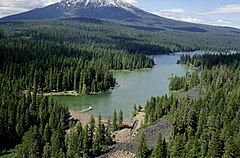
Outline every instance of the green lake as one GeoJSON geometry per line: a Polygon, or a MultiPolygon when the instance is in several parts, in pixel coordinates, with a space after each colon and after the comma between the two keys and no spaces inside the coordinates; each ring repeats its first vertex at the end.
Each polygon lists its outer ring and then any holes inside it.
{"type": "MultiPolygon", "coordinates": [[[[184,66],[176,64],[177,61],[180,57],[181,53],[175,53],[177,54],[151,56],[154,60],[156,65],[151,69],[147,70],[125,71],[120,71],[114,72],[114,75],[117,80],[119,87],[116,87],[112,92],[104,93],[96,95],[82,96],[55,96],[54,98],[60,103],[64,104],[70,108],[78,111],[89,108],[91,105],[94,109],[87,113],[91,114],[100,114],[106,118],[111,117],[114,109],[118,110],[122,109],[124,114],[124,119],[131,119],[134,104],[140,105],[144,106],[147,100],[152,96],[160,96],[169,93],[168,83],[169,85],[169,79],[172,75],[185,76],[188,70],[184,66]]],[[[197,54],[204,53],[201,51],[196,51],[197,54]]]]}

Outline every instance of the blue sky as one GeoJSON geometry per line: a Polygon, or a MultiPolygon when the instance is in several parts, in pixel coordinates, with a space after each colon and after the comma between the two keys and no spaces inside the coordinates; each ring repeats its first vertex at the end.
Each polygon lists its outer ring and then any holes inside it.
{"type": "MultiPolygon", "coordinates": [[[[178,20],[190,22],[207,24],[214,25],[229,26],[233,27],[240,28],[240,0],[124,0],[146,11],[165,17],[178,20]]],[[[0,17],[4,17],[4,16],[22,12],[38,7],[42,7],[61,0],[0,0],[0,17]]]]}
{"type": "Polygon", "coordinates": [[[139,0],[137,4],[136,5],[141,8],[145,10],[165,17],[183,21],[208,24],[214,25],[229,26],[240,28],[240,0],[139,0]]]}

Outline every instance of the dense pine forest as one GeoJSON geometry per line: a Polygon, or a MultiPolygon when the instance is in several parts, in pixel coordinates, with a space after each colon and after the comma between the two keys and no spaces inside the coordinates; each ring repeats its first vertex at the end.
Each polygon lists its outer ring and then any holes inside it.
{"type": "Polygon", "coordinates": [[[37,38],[32,35],[33,37],[29,39],[23,31],[13,30],[8,33],[19,34],[16,36],[11,36],[3,37],[0,41],[0,59],[1,67],[0,71],[2,75],[8,76],[11,79],[16,79],[20,81],[21,87],[24,90],[31,90],[47,92],[56,91],[54,92],[65,91],[70,91],[74,90],[80,94],[89,94],[91,93],[107,91],[116,84],[112,74],[109,70],[129,70],[145,68],[150,68],[154,65],[153,60],[139,54],[130,54],[126,52],[114,49],[102,48],[94,45],[77,43],[71,42],[67,42],[66,37],[56,37],[56,40],[50,38],[54,35],[64,35],[64,30],[61,32],[51,32],[48,30],[43,30],[46,32],[50,32],[44,37],[40,36],[41,33],[36,33],[41,37],[37,38]]]}
{"type": "MultiPolygon", "coordinates": [[[[189,56],[183,55],[181,58],[181,63],[186,64],[191,63],[203,70],[200,76],[193,75],[182,78],[173,77],[170,86],[175,90],[187,90],[189,89],[184,87],[192,87],[199,88],[202,93],[198,99],[188,99],[185,97],[177,97],[173,95],[158,97],[152,97],[147,103],[145,109],[146,116],[145,121],[146,125],[155,123],[158,120],[167,115],[174,118],[173,125],[174,127],[172,135],[166,147],[164,140],[160,138],[157,143],[158,149],[153,149],[152,155],[146,146],[142,145],[145,140],[140,141],[138,154],[143,155],[142,157],[149,157],[150,153],[152,157],[157,157],[156,153],[162,154],[165,157],[222,157],[227,158],[240,156],[240,106],[240,88],[240,65],[239,61],[240,59],[238,54],[230,54],[226,55],[220,54],[207,54],[205,55],[189,56]]],[[[144,135],[142,139],[146,139],[144,135]]]]}
{"type": "Polygon", "coordinates": [[[177,91],[182,90],[186,91],[196,86],[200,83],[199,77],[197,72],[192,72],[191,77],[187,78],[186,77],[182,77],[174,76],[170,78],[169,89],[172,91],[177,91]]]}
{"type": "MultiPolygon", "coordinates": [[[[12,156],[19,157],[86,157],[94,157],[108,150],[108,146],[113,144],[111,132],[118,129],[122,121],[122,112],[119,117],[113,120],[113,128],[110,122],[107,125],[103,123],[100,116],[97,122],[92,118],[88,125],[82,126],[80,122],[73,128],[75,121],[73,121],[67,108],[57,103],[50,97],[44,96],[44,93],[74,91],[82,95],[84,95],[107,91],[114,87],[116,82],[111,70],[130,70],[146,68],[152,68],[154,64],[153,60],[141,54],[101,46],[90,42],[84,43],[70,39],[76,39],[74,35],[81,37],[78,33],[73,30],[63,27],[65,29],[58,29],[47,23],[48,27],[34,29],[34,25],[30,26],[16,22],[16,24],[11,24],[1,25],[0,32],[0,98],[0,155],[5,154],[8,149],[15,148],[12,156]],[[16,29],[11,28],[12,26],[16,29]]],[[[82,36],[89,36],[83,34],[82,36]]]]}
{"type": "Polygon", "coordinates": [[[86,125],[82,126],[81,122],[76,122],[76,120],[72,119],[67,108],[55,102],[52,97],[42,96],[44,95],[39,95],[34,91],[32,94],[29,90],[25,95],[21,88],[21,80],[15,79],[9,80],[8,76],[0,75],[0,90],[1,94],[0,97],[1,101],[0,112],[0,156],[7,153],[8,149],[14,148],[14,152],[11,153],[10,157],[43,157],[47,158],[52,157],[61,158],[70,157],[68,158],[79,157],[95,157],[107,151],[109,146],[113,144],[112,131],[116,131],[122,126],[123,114],[120,109],[119,114],[115,111],[114,111],[112,123],[109,118],[108,123],[103,123],[100,115],[97,122],[92,116],[90,120],[86,125]]]}
{"type": "MultiPolygon", "coordinates": [[[[199,32],[189,33],[183,30],[177,33],[170,28],[166,31],[150,29],[145,27],[136,27],[93,19],[77,19],[67,19],[48,21],[22,22],[9,22],[0,24],[0,141],[0,155],[5,154],[8,149],[14,148],[14,157],[54,157],[58,158],[87,157],[96,157],[108,150],[108,146],[113,144],[112,132],[119,129],[123,121],[122,111],[118,113],[114,111],[113,120],[104,124],[100,116],[97,122],[92,117],[89,123],[84,126],[79,122],[75,125],[67,108],[57,103],[50,97],[44,96],[44,93],[74,91],[81,95],[85,95],[108,91],[115,86],[116,82],[111,70],[133,70],[153,67],[154,63],[152,59],[144,55],[149,54],[157,54],[170,53],[178,51],[205,50],[239,50],[240,43],[238,34],[232,33],[227,41],[221,36],[212,38],[208,33],[199,32]]],[[[169,142],[165,142],[160,134],[154,151],[149,151],[145,142],[146,138],[143,133],[137,157],[159,157],[210,157],[240,157],[240,127],[239,110],[240,97],[239,92],[240,82],[239,54],[233,54],[208,54],[200,56],[193,56],[183,55],[178,63],[199,67],[202,71],[201,75],[194,73],[186,77],[173,77],[169,86],[170,90],[179,90],[186,91],[197,87],[202,92],[202,96],[196,100],[172,96],[152,97],[147,103],[145,109],[145,125],[153,124],[164,116],[168,115],[174,118],[174,132],[169,142]]]]}
{"type": "MultiPolygon", "coordinates": [[[[188,27],[183,24],[177,27],[169,27],[161,23],[151,26],[151,24],[147,25],[148,26],[122,24],[114,22],[95,19],[79,18],[71,18],[69,19],[36,21],[32,22],[4,22],[0,23],[0,37],[17,37],[21,36],[22,38],[39,40],[58,41],[78,44],[80,43],[89,46],[114,50],[118,50],[141,54],[162,54],[182,51],[205,50],[219,51],[220,52],[231,50],[240,50],[239,30],[233,28],[201,27],[197,26],[188,27]]],[[[166,24],[170,26],[174,24],[166,24]]]]}
{"type": "Polygon", "coordinates": [[[110,121],[107,125],[103,124],[100,116],[96,123],[93,117],[91,119],[88,124],[83,127],[79,121],[74,128],[68,131],[72,122],[70,119],[70,115],[67,108],[54,102],[52,98],[51,98],[29,93],[27,95],[18,90],[17,91],[18,83],[10,82],[1,78],[1,95],[0,118],[0,140],[1,138],[0,146],[1,154],[6,152],[4,149],[14,148],[15,144],[16,145],[14,153],[9,157],[27,157],[31,158],[36,157],[43,157],[47,158],[52,157],[58,158],[73,157],[94,157],[108,150],[108,146],[114,143],[111,136],[112,128],[110,121]],[[15,88],[11,90],[11,84],[13,84],[15,88]]]}
{"type": "Polygon", "coordinates": [[[236,67],[239,65],[240,59],[240,55],[239,53],[231,54],[221,54],[223,53],[217,54],[212,54],[206,53],[208,54],[200,55],[193,55],[192,58],[189,54],[181,55],[180,59],[178,62],[179,64],[183,64],[190,65],[196,67],[207,68],[211,68],[217,65],[223,65],[236,67]]]}

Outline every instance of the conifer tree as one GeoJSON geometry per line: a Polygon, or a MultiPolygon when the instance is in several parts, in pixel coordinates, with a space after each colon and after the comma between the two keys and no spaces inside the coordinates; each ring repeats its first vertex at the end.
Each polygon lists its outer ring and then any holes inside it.
{"type": "Polygon", "coordinates": [[[166,141],[162,139],[162,137],[161,133],[159,133],[156,144],[155,145],[155,146],[151,155],[151,158],[167,158],[167,150],[166,141]]]}
{"type": "Polygon", "coordinates": [[[123,111],[121,110],[119,111],[118,120],[118,124],[117,122],[118,128],[122,128],[121,127],[123,123],[123,111]]]}
{"type": "Polygon", "coordinates": [[[77,132],[74,128],[67,136],[67,157],[72,158],[73,158],[76,156],[78,144],[79,143],[81,142],[78,142],[77,132]]]}
{"type": "Polygon", "coordinates": [[[149,153],[148,152],[150,151],[148,151],[146,136],[143,132],[139,142],[137,150],[137,158],[147,158],[149,153]]]}
{"type": "Polygon", "coordinates": [[[101,151],[102,147],[101,149],[100,134],[99,130],[101,129],[98,128],[96,133],[95,136],[94,142],[93,145],[93,149],[94,155],[98,155],[101,151]]]}
{"type": "Polygon", "coordinates": [[[60,156],[61,152],[61,150],[63,149],[63,145],[62,147],[64,141],[61,137],[61,134],[59,132],[55,131],[54,131],[51,138],[51,157],[56,158],[58,158],[60,156]]]}
{"type": "Polygon", "coordinates": [[[117,118],[117,113],[115,108],[113,115],[112,126],[112,130],[115,131],[118,129],[117,123],[118,119],[117,118]]]}
{"type": "Polygon", "coordinates": [[[89,148],[92,149],[93,149],[94,134],[95,130],[95,120],[93,114],[90,119],[89,126],[90,124],[89,129],[89,133],[88,131],[89,135],[89,141],[88,139],[89,143],[89,148]]]}
{"type": "Polygon", "coordinates": [[[221,146],[222,148],[222,143],[220,139],[220,138],[219,134],[220,135],[219,131],[217,132],[213,132],[211,135],[211,140],[209,142],[209,147],[207,157],[220,157],[222,156],[221,152],[222,152],[221,146]]]}
{"type": "Polygon", "coordinates": [[[51,156],[51,149],[49,144],[48,143],[44,146],[43,151],[43,156],[41,157],[46,158],[50,158],[51,156]]]}
{"type": "MultiPolygon", "coordinates": [[[[85,157],[89,157],[91,148],[90,149],[89,140],[89,134],[88,136],[89,127],[87,123],[85,126],[84,132],[83,143],[83,156],[85,157]]],[[[91,141],[90,143],[92,143],[91,141]]]]}
{"type": "Polygon", "coordinates": [[[107,124],[106,131],[105,130],[106,136],[106,144],[108,145],[112,145],[113,144],[113,140],[111,134],[111,130],[112,132],[111,127],[111,121],[109,117],[107,124]]]}
{"type": "Polygon", "coordinates": [[[49,142],[51,138],[51,130],[48,124],[49,123],[47,123],[44,130],[43,138],[44,142],[49,142]]]}

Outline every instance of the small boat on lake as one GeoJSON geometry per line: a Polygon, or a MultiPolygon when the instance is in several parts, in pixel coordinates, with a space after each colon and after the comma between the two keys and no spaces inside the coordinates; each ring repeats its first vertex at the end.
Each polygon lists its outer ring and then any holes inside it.
{"type": "Polygon", "coordinates": [[[80,112],[82,113],[90,111],[94,109],[91,105],[89,108],[79,111],[80,112]]]}

